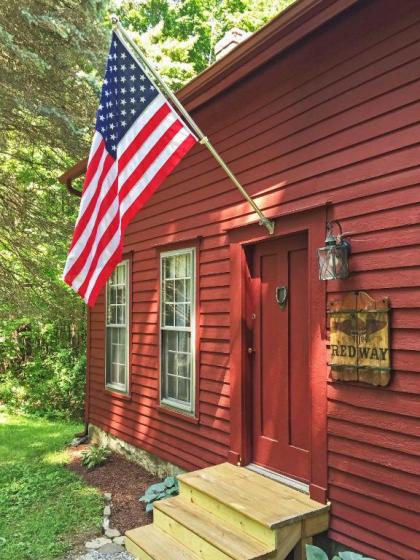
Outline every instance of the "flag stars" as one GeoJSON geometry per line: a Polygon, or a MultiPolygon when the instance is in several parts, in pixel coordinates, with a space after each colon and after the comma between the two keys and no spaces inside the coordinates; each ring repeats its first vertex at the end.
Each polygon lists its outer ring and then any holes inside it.
{"type": "Polygon", "coordinates": [[[133,123],[156,96],[156,87],[152,83],[146,71],[142,67],[132,56],[130,52],[121,44],[115,35],[110,53],[102,90],[101,104],[97,112],[97,129],[104,139],[108,151],[112,156],[116,157],[119,142],[133,123]]]}

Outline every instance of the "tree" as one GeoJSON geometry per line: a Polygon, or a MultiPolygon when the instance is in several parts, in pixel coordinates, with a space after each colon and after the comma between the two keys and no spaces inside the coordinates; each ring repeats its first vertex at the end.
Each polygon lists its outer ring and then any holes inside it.
{"type": "Polygon", "coordinates": [[[79,317],[82,308],[59,279],[68,241],[77,211],[77,201],[67,197],[56,179],[73,159],[83,157],[88,148],[95,111],[106,47],[108,31],[103,24],[106,3],[98,0],[10,0],[0,4],[0,97],[1,101],[0,124],[2,132],[0,143],[1,164],[0,171],[0,310],[2,317],[25,315],[36,317],[72,315],[75,311],[79,317]]]}
{"type": "Polygon", "coordinates": [[[179,88],[195,75],[203,70],[215,61],[215,45],[230,28],[239,27],[245,31],[254,32],[290,4],[294,0],[175,0],[124,0],[117,11],[123,24],[134,33],[135,38],[151,60],[155,63],[159,71],[169,84],[175,89],[179,88]]]}

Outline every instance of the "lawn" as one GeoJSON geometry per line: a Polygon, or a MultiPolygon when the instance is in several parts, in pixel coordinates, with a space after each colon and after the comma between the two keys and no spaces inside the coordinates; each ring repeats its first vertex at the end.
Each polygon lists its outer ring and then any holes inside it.
{"type": "Polygon", "coordinates": [[[65,467],[70,457],[64,448],[65,442],[71,440],[74,433],[80,430],[81,426],[74,423],[50,421],[19,416],[12,416],[2,413],[0,408],[0,560],[47,560],[58,558],[71,547],[73,541],[84,535],[99,529],[101,521],[102,499],[97,490],[88,486],[65,467]]]}

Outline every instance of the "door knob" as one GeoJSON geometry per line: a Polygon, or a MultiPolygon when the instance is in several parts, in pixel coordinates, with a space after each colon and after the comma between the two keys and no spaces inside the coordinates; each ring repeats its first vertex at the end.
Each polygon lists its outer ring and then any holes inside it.
{"type": "Polygon", "coordinates": [[[276,301],[282,310],[284,310],[287,304],[288,296],[288,287],[286,286],[278,286],[275,293],[276,301]]]}

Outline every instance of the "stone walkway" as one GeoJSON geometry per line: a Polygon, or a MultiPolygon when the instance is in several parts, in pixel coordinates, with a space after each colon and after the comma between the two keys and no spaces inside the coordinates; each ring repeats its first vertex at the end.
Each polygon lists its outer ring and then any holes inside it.
{"type": "Polygon", "coordinates": [[[65,556],[64,560],[134,560],[134,557],[125,550],[124,543],[124,538],[117,529],[110,527],[110,522],[112,502],[112,497],[111,493],[104,493],[106,504],[103,511],[103,520],[102,527],[103,535],[92,539],[86,542],[84,546],[85,550],[82,552],[71,552],[65,556]]]}
{"type": "Polygon", "coordinates": [[[95,551],[89,551],[91,552],[84,553],[80,555],[72,556],[67,556],[65,560],[134,560],[134,557],[126,551],[120,552],[110,553],[106,553],[95,551]]]}

